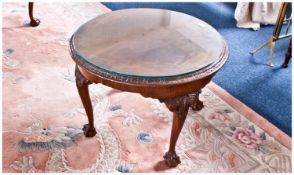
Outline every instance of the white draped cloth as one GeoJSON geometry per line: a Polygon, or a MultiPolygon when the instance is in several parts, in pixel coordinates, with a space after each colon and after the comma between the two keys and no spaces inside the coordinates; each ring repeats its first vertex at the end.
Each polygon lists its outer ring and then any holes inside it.
{"type": "Polygon", "coordinates": [[[254,30],[259,30],[260,28],[260,24],[264,24],[266,25],[271,24],[275,24],[277,18],[279,13],[280,8],[282,4],[281,2],[238,2],[235,10],[235,14],[234,16],[237,22],[237,27],[244,28],[251,28],[254,30]]]}

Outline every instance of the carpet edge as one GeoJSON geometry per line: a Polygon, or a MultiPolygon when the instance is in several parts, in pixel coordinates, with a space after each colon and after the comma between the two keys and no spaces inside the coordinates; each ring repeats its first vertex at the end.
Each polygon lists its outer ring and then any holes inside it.
{"type": "Polygon", "coordinates": [[[230,105],[246,118],[268,133],[268,134],[274,138],[280,143],[289,149],[292,150],[292,140],[289,136],[274,125],[262,116],[257,113],[246,105],[228,93],[227,91],[211,81],[206,87],[213,91],[214,92],[223,100],[230,105]]]}

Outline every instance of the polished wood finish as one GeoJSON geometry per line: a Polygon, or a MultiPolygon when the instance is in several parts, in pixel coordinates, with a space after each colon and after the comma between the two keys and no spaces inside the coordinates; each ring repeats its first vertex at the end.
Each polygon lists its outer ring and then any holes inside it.
{"type": "MultiPolygon", "coordinates": [[[[70,41],[70,51],[72,59],[76,62],[76,82],[81,99],[86,111],[89,121],[89,123],[84,127],[86,136],[92,136],[96,133],[93,120],[93,111],[88,90],[88,86],[92,83],[99,83],[123,91],[139,93],[143,96],[158,99],[167,106],[170,111],[173,112],[173,120],[171,133],[169,151],[163,156],[168,167],[175,167],[180,163],[180,159],[176,152],[175,147],[180,133],[185,121],[189,108],[197,111],[203,109],[203,104],[199,99],[199,95],[202,89],[213,77],[217,72],[225,63],[228,57],[228,48],[226,43],[223,38],[218,36],[217,44],[223,44],[216,50],[217,54],[210,54],[216,56],[215,58],[209,58],[205,55],[208,60],[213,60],[201,68],[198,68],[193,71],[182,74],[171,76],[162,76],[160,70],[157,70],[160,76],[155,77],[132,75],[128,75],[118,72],[104,69],[87,58],[90,57],[94,61],[101,59],[106,59],[94,54],[91,56],[91,51],[95,52],[94,46],[90,45],[91,49],[89,50],[81,45],[82,49],[77,49],[77,40],[74,40],[75,36],[78,32],[76,32],[72,37],[70,41]],[[85,57],[84,51],[89,53],[88,57],[85,57]]],[[[157,69],[161,69],[168,74],[168,72],[164,70],[164,59],[163,61],[162,68],[158,67],[153,67],[157,69]]],[[[91,37],[86,37],[89,42],[88,43],[94,42],[91,37]]],[[[195,49],[199,45],[204,43],[196,43],[195,49]]],[[[118,62],[118,64],[124,64],[128,66],[125,62],[118,62]]],[[[206,30],[207,28],[201,28],[200,26],[199,30],[206,30]]],[[[211,43],[205,47],[209,47],[214,44],[211,43]]],[[[143,58],[145,53],[143,50],[142,54],[143,58]]],[[[106,25],[111,25],[108,23],[102,23],[106,25]]],[[[126,53],[126,55],[131,55],[131,53],[126,53]]],[[[197,64],[197,59],[195,59],[195,64],[197,64]]],[[[156,52],[163,53],[160,51],[156,50],[156,52]]],[[[98,27],[102,29],[103,25],[98,27]]],[[[172,64],[176,64],[178,63],[170,62],[172,64]]],[[[139,64],[138,60],[135,64],[139,64]]],[[[167,24],[166,19],[164,24],[167,24]]],[[[129,60],[122,60],[127,62],[129,60]]],[[[134,30],[132,27],[130,30],[134,30]]],[[[98,37],[92,37],[96,39],[98,37]]],[[[191,38],[193,41],[195,38],[191,38]]],[[[169,47],[167,44],[165,47],[169,47]]],[[[137,59],[141,59],[139,56],[137,59]]],[[[158,61],[162,59],[155,60],[158,61]]]]}
{"type": "Polygon", "coordinates": [[[199,99],[199,95],[201,91],[198,91],[198,92],[190,94],[183,96],[171,98],[163,99],[159,99],[160,101],[165,103],[169,110],[173,112],[173,119],[171,135],[170,139],[170,143],[168,152],[164,155],[164,159],[165,159],[168,166],[170,167],[174,167],[181,163],[179,156],[176,153],[175,148],[178,137],[181,131],[188,113],[189,107],[196,111],[200,110],[204,107],[202,102],[199,99]]]}
{"type": "Polygon", "coordinates": [[[215,74],[225,63],[227,59],[228,55],[228,49],[226,44],[224,41],[224,48],[222,52],[217,61],[202,69],[198,71],[179,76],[158,78],[147,78],[141,77],[125,76],[118,74],[114,72],[109,72],[97,68],[88,62],[83,59],[76,51],[73,44],[73,40],[71,38],[70,43],[70,50],[71,56],[78,66],[81,73],[89,80],[95,83],[101,83],[107,86],[124,91],[133,92],[139,93],[145,97],[159,98],[163,98],[180,96],[195,92],[195,91],[204,87],[212,78],[215,74]]]}
{"type": "MultiPolygon", "coordinates": [[[[201,110],[203,107],[203,103],[199,99],[199,94],[204,86],[209,83],[209,82],[216,73],[224,64],[228,56],[227,46],[226,46],[225,53],[219,61],[196,73],[192,73],[195,75],[191,77],[187,75],[182,76],[182,83],[179,78],[175,80],[173,79],[163,78],[160,83],[156,82],[146,83],[148,80],[135,83],[137,80],[133,82],[119,81],[119,75],[114,75],[113,79],[95,74],[88,70],[94,70],[74,52],[73,47],[71,49],[72,58],[76,61],[77,67],[78,77],[82,77],[82,86],[78,85],[78,90],[87,113],[89,124],[93,123],[93,116],[91,104],[89,97],[88,86],[90,82],[97,83],[101,83],[105,85],[119,90],[139,93],[145,97],[156,98],[165,103],[169,110],[173,112],[173,121],[170,142],[170,146],[168,152],[164,156],[166,164],[170,167],[176,167],[180,162],[180,158],[176,155],[175,146],[184,123],[189,107],[190,107],[194,110],[201,110]],[[183,81],[191,79],[193,81],[183,81]]],[[[93,134],[85,132],[86,137],[93,136],[93,134]]],[[[93,124],[89,127],[96,133],[96,132],[93,124]]],[[[71,42],[69,46],[73,46],[71,42]]],[[[132,76],[127,79],[132,79],[132,76]]]]}
{"type": "Polygon", "coordinates": [[[29,2],[28,7],[29,5],[29,10],[30,24],[32,27],[35,27],[39,25],[40,24],[40,20],[36,18],[34,18],[33,13],[33,9],[34,3],[33,2],[29,2]]]}
{"type": "Polygon", "coordinates": [[[205,22],[192,16],[182,13],[173,11],[157,9],[129,9],[115,11],[101,15],[89,21],[80,27],[75,33],[73,39],[74,47],[78,54],[93,65],[98,69],[125,75],[130,76],[159,78],[171,76],[177,76],[182,75],[199,70],[215,62],[222,56],[222,52],[224,48],[223,38],[215,29],[205,22]]]}
{"type": "Polygon", "coordinates": [[[84,124],[83,130],[86,137],[92,137],[96,135],[96,131],[94,127],[93,112],[91,101],[89,93],[88,87],[92,82],[85,78],[81,73],[78,68],[77,66],[75,70],[76,81],[76,85],[81,99],[87,115],[89,123],[85,125],[84,124]]]}
{"type": "Polygon", "coordinates": [[[290,38],[289,45],[285,56],[285,60],[282,66],[283,68],[287,68],[288,66],[288,62],[289,64],[290,59],[292,56],[292,38],[290,38]]]}

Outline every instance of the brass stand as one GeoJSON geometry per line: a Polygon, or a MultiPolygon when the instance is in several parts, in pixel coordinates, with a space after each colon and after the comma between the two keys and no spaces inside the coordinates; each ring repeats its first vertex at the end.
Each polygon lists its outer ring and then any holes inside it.
{"type": "MultiPolygon", "coordinates": [[[[288,34],[288,30],[287,28],[287,32],[285,35],[281,35],[280,37],[280,32],[285,18],[287,9],[289,5],[289,3],[288,2],[284,2],[281,7],[279,13],[278,17],[276,21],[275,27],[272,35],[270,39],[264,43],[264,44],[255,50],[249,53],[253,54],[252,55],[261,49],[266,46],[268,46],[270,50],[270,65],[271,67],[274,66],[273,61],[273,55],[275,46],[275,42],[279,39],[283,39],[284,38],[289,37],[293,34],[288,34]]],[[[289,25],[291,19],[291,18],[287,20],[289,25]]]]}

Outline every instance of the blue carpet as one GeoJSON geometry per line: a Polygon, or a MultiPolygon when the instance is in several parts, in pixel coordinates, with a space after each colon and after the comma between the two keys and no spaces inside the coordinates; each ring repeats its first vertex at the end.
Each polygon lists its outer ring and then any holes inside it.
{"type": "Polygon", "coordinates": [[[229,45],[230,57],[228,61],[221,71],[214,77],[213,81],[258,113],[263,116],[272,123],[290,136],[291,136],[291,109],[292,105],[291,96],[291,60],[288,69],[281,68],[288,45],[289,39],[277,40],[275,49],[274,58],[275,67],[269,67],[269,49],[265,48],[252,56],[249,53],[269,39],[273,31],[273,26],[263,26],[260,31],[255,31],[248,29],[240,29],[236,27],[236,23],[234,19],[234,12],[236,5],[235,3],[112,3],[102,3],[113,10],[129,8],[157,8],[168,9],[185,13],[194,16],[207,22],[217,29],[224,37],[229,45]]]}

